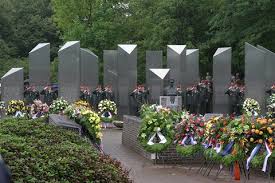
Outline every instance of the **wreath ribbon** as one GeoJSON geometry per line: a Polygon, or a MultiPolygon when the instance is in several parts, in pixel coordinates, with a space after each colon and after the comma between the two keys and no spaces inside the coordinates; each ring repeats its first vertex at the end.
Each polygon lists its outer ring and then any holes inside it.
{"type": "Polygon", "coordinates": [[[261,147],[261,144],[257,144],[251,152],[251,153],[247,160],[246,165],[246,169],[249,170],[249,165],[251,161],[259,151],[261,147]]]}
{"type": "Polygon", "coordinates": [[[231,141],[230,143],[226,145],[222,153],[220,154],[223,156],[225,156],[231,153],[233,149],[234,143],[234,141],[231,141]]]}
{"type": "Polygon", "coordinates": [[[266,157],[265,157],[263,166],[262,171],[265,172],[266,172],[267,168],[267,166],[268,160],[272,153],[272,151],[268,145],[266,141],[265,143],[265,146],[267,153],[266,157]]]}
{"type": "Polygon", "coordinates": [[[20,117],[24,117],[23,113],[20,111],[16,111],[15,115],[14,116],[15,118],[20,117]]]}
{"type": "Polygon", "coordinates": [[[159,131],[155,133],[154,133],[147,143],[149,145],[154,145],[155,143],[153,141],[156,136],[158,136],[158,137],[160,140],[159,144],[160,143],[161,144],[165,144],[167,141],[165,137],[164,137],[160,131],[159,131]]]}
{"type": "Polygon", "coordinates": [[[222,145],[219,143],[217,143],[215,148],[213,149],[217,152],[215,153],[220,153],[222,149],[222,145]]]}
{"type": "Polygon", "coordinates": [[[196,145],[197,143],[197,142],[194,138],[193,136],[187,135],[186,135],[181,142],[181,145],[185,146],[188,144],[184,143],[189,139],[190,139],[190,144],[192,145],[196,145]]]}

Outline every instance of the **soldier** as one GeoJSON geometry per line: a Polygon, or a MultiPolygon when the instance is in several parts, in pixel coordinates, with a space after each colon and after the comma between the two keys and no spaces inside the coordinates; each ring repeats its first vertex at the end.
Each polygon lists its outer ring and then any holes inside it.
{"type": "Polygon", "coordinates": [[[53,92],[51,85],[46,86],[43,90],[42,90],[40,94],[44,96],[43,98],[43,102],[47,104],[47,105],[51,105],[54,99],[55,100],[56,100],[58,96],[57,91],[58,90],[54,91],[53,92]]]}
{"type": "Polygon", "coordinates": [[[94,92],[93,90],[92,97],[92,104],[97,110],[97,107],[99,103],[103,98],[103,92],[101,84],[100,86],[99,84],[94,92]]]}
{"type": "Polygon", "coordinates": [[[105,87],[103,93],[103,99],[105,99],[109,100],[114,101],[114,95],[112,89],[113,88],[109,85],[108,85],[106,86],[105,87]]]}
{"type": "Polygon", "coordinates": [[[29,88],[28,86],[24,92],[24,96],[26,105],[28,105],[32,104],[34,100],[36,100],[40,98],[39,93],[34,86],[30,86],[29,88]]]}

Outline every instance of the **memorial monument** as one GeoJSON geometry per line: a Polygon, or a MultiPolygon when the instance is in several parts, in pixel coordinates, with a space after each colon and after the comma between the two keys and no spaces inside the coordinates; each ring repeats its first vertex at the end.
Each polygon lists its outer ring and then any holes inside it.
{"type": "Polygon", "coordinates": [[[225,96],[226,89],[227,89],[231,79],[231,66],[232,52],[232,48],[230,47],[227,47],[223,48],[218,48],[215,53],[213,57],[213,112],[216,113],[220,113],[227,114],[229,111],[229,98],[225,96]]]}
{"type": "Polygon", "coordinates": [[[262,112],[264,111],[266,102],[265,97],[265,88],[266,84],[265,79],[265,71],[266,67],[265,62],[265,57],[266,53],[263,51],[255,47],[248,43],[245,43],[245,88],[246,86],[245,93],[245,97],[248,98],[252,98],[258,101],[262,110],[262,112]]]}
{"type": "Polygon", "coordinates": [[[91,51],[90,50],[81,48],[80,51],[81,55],[80,70],[81,75],[80,76],[80,85],[83,86],[90,88],[88,89],[90,90],[95,89],[98,84],[98,62],[98,57],[91,51]]]}
{"type": "Polygon", "coordinates": [[[189,69],[185,69],[183,80],[183,86],[186,87],[194,85],[194,84],[199,82],[200,78],[199,67],[199,49],[187,49],[186,52],[186,68],[190,68],[189,69]]]}
{"type": "Polygon", "coordinates": [[[181,111],[182,109],[182,96],[178,96],[181,94],[179,94],[177,89],[174,85],[175,81],[172,79],[170,79],[169,84],[164,90],[164,96],[160,96],[160,104],[161,106],[169,108],[176,111],[181,111]]]}
{"type": "Polygon", "coordinates": [[[118,88],[119,114],[120,116],[130,114],[134,114],[135,112],[133,107],[131,106],[135,105],[130,102],[130,95],[135,88],[137,84],[137,45],[122,44],[118,44],[118,62],[117,66],[118,72],[118,88]]]}
{"type": "Polygon", "coordinates": [[[104,68],[104,84],[105,86],[109,86],[113,89],[112,90],[114,96],[114,100],[117,104],[118,100],[118,79],[117,56],[117,50],[104,50],[103,54],[104,68]]]}
{"type": "Polygon", "coordinates": [[[29,82],[31,86],[35,86],[38,91],[40,91],[46,86],[49,84],[50,84],[50,43],[39,43],[38,45],[29,52],[29,82]]]}
{"type": "Polygon", "coordinates": [[[158,102],[160,96],[162,95],[163,91],[163,80],[159,78],[156,74],[155,74],[149,69],[156,68],[162,68],[162,65],[163,55],[162,51],[146,51],[146,85],[149,91],[149,102],[154,104],[158,102]]]}
{"type": "Polygon", "coordinates": [[[24,98],[23,94],[24,92],[24,75],[23,68],[11,68],[1,79],[1,100],[5,102],[6,104],[11,100],[23,100],[24,98]]]}
{"type": "Polygon", "coordinates": [[[79,99],[80,91],[80,42],[78,41],[70,41],[65,44],[58,52],[59,62],[58,71],[59,97],[62,97],[69,102],[73,102],[79,99]]]}
{"type": "Polygon", "coordinates": [[[173,79],[175,80],[175,84],[176,86],[178,85],[183,86],[184,82],[183,83],[184,78],[184,74],[186,67],[186,45],[168,45],[167,48],[167,68],[170,68],[171,72],[169,74],[169,79],[173,79]]]}

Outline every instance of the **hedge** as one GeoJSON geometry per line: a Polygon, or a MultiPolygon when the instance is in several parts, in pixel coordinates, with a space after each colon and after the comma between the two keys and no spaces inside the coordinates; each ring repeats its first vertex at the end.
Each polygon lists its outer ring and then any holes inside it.
{"type": "Polygon", "coordinates": [[[97,152],[89,143],[74,132],[46,124],[43,120],[28,120],[6,119],[4,120],[0,120],[0,153],[11,171],[13,182],[35,183],[39,182],[41,183],[48,182],[55,183],[60,182],[65,183],[69,182],[78,183],[92,182],[97,183],[105,182],[107,183],[118,182],[125,183],[130,182],[128,175],[128,171],[124,170],[119,162],[97,152]]]}

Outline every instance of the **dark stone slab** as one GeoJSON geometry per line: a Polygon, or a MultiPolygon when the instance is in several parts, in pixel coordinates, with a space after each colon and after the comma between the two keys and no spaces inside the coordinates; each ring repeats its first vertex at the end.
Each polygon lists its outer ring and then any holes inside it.
{"type": "Polygon", "coordinates": [[[265,52],[266,53],[265,60],[266,69],[265,67],[266,86],[266,89],[269,89],[275,82],[275,53],[259,45],[257,47],[261,50],[265,52]]]}
{"type": "Polygon", "coordinates": [[[170,68],[169,77],[170,79],[174,79],[175,81],[176,86],[179,85],[183,86],[184,82],[183,83],[184,75],[185,74],[183,74],[186,68],[186,45],[168,45],[167,48],[167,68],[170,68]]]}
{"type": "Polygon", "coordinates": [[[81,67],[80,65],[81,80],[80,85],[83,86],[89,87],[89,88],[91,91],[97,88],[99,78],[98,71],[98,56],[96,55],[91,51],[90,50],[81,48],[80,50],[81,56],[81,67]]]}
{"type": "Polygon", "coordinates": [[[23,68],[11,68],[1,79],[1,100],[5,102],[6,103],[10,101],[11,100],[23,100],[24,98],[23,94],[24,92],[24,75],[23,68]]]}
{"type": "Polygon", "coordinates": [[[162,51],[146,51],[146,85],[149,90],[150,93],[149,98],[149,102],[152,103],[158,103],[159,98],[163,93],[163,80],[161,79],[151,71],[149,70],[152,69],[162,68],[162,65],[163,55],[162,51]]]}
{"type": "Polygon", "coordinates": [[[109,85],[112,86],[112,89],[114,93],[115,99],[116,103],[117,102],[118,94],[118,76],[117,59],[117,50],[104,50],[103,56],[104,66],[104,84],[105,86],[109,85]]]}
{"type": "Polygon", "coordinates": [[[39,43],[36,47],[29,52],[29,83],[34,86],[39,90],[41,90],[50,83],[50,43],[39,43]]]}
{"type": "Polygon", "coordinates": [[[70,103],[75,101],[79,99],[80,91],[80,42],[78,41],[70,41],[65,44],[58,52],[59,62],[58,76],[59,82],[59,97],[62,97],[70,103]]]}
{"type": "Polygon", "coordinates": [[[229,85],[231,77],[231,65],[232,51],[231,47],[227,47],[225,48],[218,48],[216,52],[213,57],[213,112],[217,113],[221,113],[225,114],[229,113],[229,99],[227,95],[225,93],[229,85]]]}
{"type": "Polygon", "coordinates": [[[262,110],[265,109],[265,73],[265,67],[266,69],[265,62],[265,57],[266,53],[263,51],[255,47],[248,43],[245,43],[245,85],[246,89],[245,90],[245,94],[246,98],[252,98],[258,101],[260,105],[262,110]]]}
{"type": "Polygon", "coordinates": [[[79,133],[79,135],[82,135],[82,129],[81,125],[78,124],[67,117],[67,116],[55,114],[50,114],[49,117],[49,124],[51,124],[57,126],[74,131],[75,131],[79,133]]]}
{"type": "Polygon", "coordinates": [[[131,106],[135,105],[131,102],[130,98],[130,94],[135,88],[137,84],[137,48],[136,50],[137,45],[118,45],[118,87],[119,109],[118,111],[120,116],[124,115],[125,114],[135,113],[135,112],[131,110],[136,110],[131,106]]]}
{"type": "Polygon", "coordinates": [[[186,52],[186,68],[188,68],[189,69],[185,69],[183,79],[183,86],[185,87],[193,85],[196,83],[198,83],[200,81],[199,66],[199,50],[197,49],[187,49],[186,52]]]}

